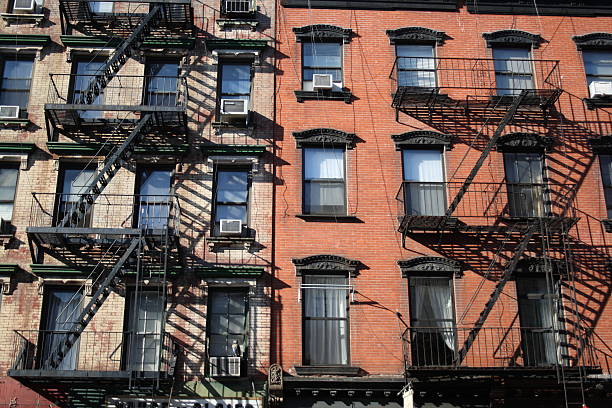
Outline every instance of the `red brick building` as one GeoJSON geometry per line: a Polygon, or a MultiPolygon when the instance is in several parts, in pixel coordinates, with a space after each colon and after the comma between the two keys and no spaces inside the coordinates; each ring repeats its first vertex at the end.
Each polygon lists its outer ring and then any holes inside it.
{"type": "Polygon", "coordinates": [[[355,2],[284,0],[277,7],[275,245],[271,352],[270,401],[278,406],[320,407],[375,406],[433,407],[608,406],[610,398],[610,290],[609,210],[610,162],[612,54],[612,8],[600,2],[441,1],[355,2]]]}

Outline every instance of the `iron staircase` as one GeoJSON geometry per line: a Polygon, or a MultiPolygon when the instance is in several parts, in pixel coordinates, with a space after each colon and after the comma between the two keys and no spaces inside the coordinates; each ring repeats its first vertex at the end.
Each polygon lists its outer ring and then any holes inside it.
{"type": "Polygon", "coordinates": [[[132,239],[130,244],[126,250],[117,262],[108,273],[98,287],[93,295],[91,300],[81,312],[72,326],[65,335],[55,351],[51,353],[44,365],[51,368],[58,368],[65,357],[78,340],[81,334],[96,314],[113,289],[119,282],[119,277],[123,274],[122,269],[124,265],[136,250],[140,253],[144,242],[143,238],[140,236],[132,239]]]}
{"type": "Polygon", "coordinates": [[[83,193],[81,193],[77,202],[65,216],[58,226],[63,227],[70,225],[79,225],[79,222],[84,219],[86,215],[90,210],[97,197],[101,194],[110,181],[118,171],[133,156],[135,147],[139,141],[147,131],[152,121],[153,114],[147,113],[139,120],[134,128],[124,141],[105,161],[103,169],[96,175],[91,183],[83,193]]]}
{"type": "Polygon", "coordinates": [[[81,94],[78,103],[81,104],[92,104],[107,85],[131,56],[137,56],[137,52],[145,37],[149,33],[151,29],[162,16],[162,10],[164,6],[160,4],[154,4],[147,15],[142,19],[134,30],[128,37],[112,54],[101,68],[97,72],[90,81],[87,87],[81,94]]]}

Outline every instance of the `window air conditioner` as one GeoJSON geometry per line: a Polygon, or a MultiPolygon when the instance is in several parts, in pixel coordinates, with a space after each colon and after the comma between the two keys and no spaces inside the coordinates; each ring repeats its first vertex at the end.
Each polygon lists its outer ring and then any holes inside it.
{"type": "Polygon", "coordinates": [[[333,79],[331,74],[313,74],[313,89],[317,90],[320,89],[332,89],[333,85],[333,79]]]}
{"type": "Polygon", "coordinates": [[[594,81],[589,84],[589,89],[591,97],[599,97],[612,96],[612,81],[594,81]]]}
{"type": "Polygon", "coordinates": [[[248,111],[248,101],[241,99],[221,99],[221,114],[225,115],[238,116],[246,116],[248,111]]]}
{"type": "Polygon", "coordinates": [[[220,234],[240,234],[242,231],[242,220],[236,219],[220,219],[220,234]]]}
{"type": "Polygon", "coordinates": [[[36,9],[36,0],[14,0],[13,11],[16,13],[34,13],[36,9]]]}
{"type": "Polygon", "coordinates": [[[212,377],[241,377],[241,357],[209,357],[209,375],[212,377]]]}
{"type": "Polygon", "coordinates": [[[0,105],[0,118],[7,119],[15,119],[19,117],[19,106],[14,106],[0,105]]]}

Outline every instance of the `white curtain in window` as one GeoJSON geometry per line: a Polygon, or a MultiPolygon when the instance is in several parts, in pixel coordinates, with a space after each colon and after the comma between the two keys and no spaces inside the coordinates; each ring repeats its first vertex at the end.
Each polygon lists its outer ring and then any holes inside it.
{"type": "Polygon", "coordinates": [[[454,322],[451,292],[448,278],[412,278],[412,299],[411,304],[413,321],[417,328],[420,327],[430,328],[432,332],[439,333],[444,340],[444,342],[449,349],[454,351],[455,347],[453,321],[454,322]]]}
{"type": "Polygon", "coordinates": [[[334,289],[327,285],[341,285],[346,284],[346,278],[331,276],[304,276],[304,283],[323,285],[319,288],[313,288],[303,289],[305,322],[304,333],[304,339],[306,351],[306,359],[311,365],[348,364],[348,341],[347,312],[347,289],[334,289]]]}
{"type": "Polygon", "coordinates": [[[439,150],[428,150],[406,149],[403,153],[404,179],[409,183],[405,183],[405,197],[406,213],[413,215],[426,215],[439,216],[444,214],[446,207],[443,167],[442,162],[442,152],[439,150]]]}
{"type": "Polygon", "coordinates": [[[14,199],[17,180],[18,170],[17,168],[0,168],[0,202],[0,218],[6,220],[11,220],[12,216],[14,199]]]}
{"type": "Polygon", "coordinates": [[[305,180],[320,179],[344,179],[344,149],[326,148],[308,148],[304,150],[304,158],[305,180]]]}

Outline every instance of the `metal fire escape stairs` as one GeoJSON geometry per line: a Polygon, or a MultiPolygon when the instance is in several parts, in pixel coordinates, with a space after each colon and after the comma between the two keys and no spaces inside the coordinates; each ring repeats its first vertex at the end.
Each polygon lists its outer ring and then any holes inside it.
{"type": "MultiPolygon", "coordinates": [[[[146,244],[142,230],[137,237],[132,237],[127,248],[111,268],[104,268],[106,274],[101,280],[91,299],[74,321],[71,327],[63,337],[44,365],[51,368],[58,369],[63,361],[93,318],[119,281],[122,274],[122,269],[133,255],[137,253],[137,284],[140,280],[140,267],[143,248],[146,244]]],[[[135,146],[147,131],[152,121],[153,113],[146,113],[141,117],[122,144],[105,160],[104,166],[84,192],[80,194],[78,201],[59,223],[58,227],[66,227],[70,225],[78,225],[91,210],[96,199],[103,191],[120,168],[124,166],[134,153],[135,146]]],[[[94,76],[80,97],[79,104],[92,104],[129,58],[136,55],[134,51],[138,49],[145,36],[155,24],[160,15],[163,5],[155,3],[147,14],[140,22],[134,30],[122,44],[118,47],[94,76]]],[[[168,233],[166,230],[161,242],[164,249],[161,259],[163,274],[162,279],[165,283],[166,274],[168,233]]],[[[163,343],[163,335],[159,340],[163,343]]]]}

